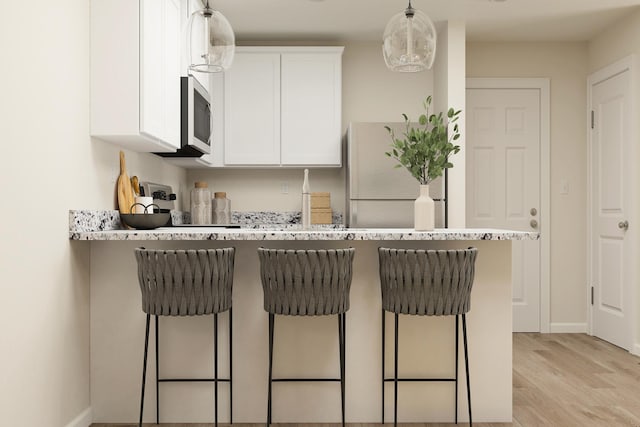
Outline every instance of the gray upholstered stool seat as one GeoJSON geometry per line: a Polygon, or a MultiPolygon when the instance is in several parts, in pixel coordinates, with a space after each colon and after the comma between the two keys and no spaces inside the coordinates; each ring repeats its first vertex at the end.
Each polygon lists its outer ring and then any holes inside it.
{"type": "Polygon", "coordinates": [[[345,339],[346,313],[349,308],[349,294],[352,277],[352,265],[355,252],[354,248],[319,250],[292,250],[259,248],[260,273],[264,296],[264,308],[269,314],[269,379],[267,425],[272,422],[272,382],[293,381],[341,381],[342,421],[343,427],[345,422],[345,339]],[[274,324],[275,326],[275,315],[314,316],[338,315],[338,333],[340,353],[340,379],[312,378],[282,378],[274,379],[272,375],[274,324]]]}
{"type": "Polygon", "coordinates": [[[148,345],[150,316],[155,315],[156,361],[156,423],[159,423],[159,382],[195,382],[209,381],[214,383],[215,397],[214,410],[216,427],[218,420],[218,382],[229,382],[230,422],[232,423],[232,296],[235,248],[189,250],[151,250],[139,248],[134,250],[138,268],[138,277],[142,298],[142,309],[146,314],[146,327],[139,426],[142,426],[148,345]],[[159,377],[158,363],[159,355],[159,327],[158,316],[198,316],[214,314],[214,378],[164,379],[159,377]],[[218,314],[229,311],[229,378],[218,378],[218,324],[218,314]]]}
{"type": "Polygon", "coordinates": [[[382,418],[384,423],[384,381],[394,381],[394,425],[397,425],[397,391],[398,381],[455,381],[455,422],[458,423],[458,402],[457,398],[458,382],[458,317],[462,317],[469,417],[472,425],[471,398],[469,386],[469,376],[466,325],[466,314],[470,308],[470,299],[474,276],[477,249],[473,248],[461,250],[418,250],[379,248],[379,266],[382,297],[382,418]],[[437,316],[456,316],[456,331],[455,354],[456,363],[455,378],[398,378],[398,314],[437,316]],[[394,377],[390,379],[384,377],[385,363],[384,359],[385,349],[385,310],[395,314],[395,356],[394,377]]]}

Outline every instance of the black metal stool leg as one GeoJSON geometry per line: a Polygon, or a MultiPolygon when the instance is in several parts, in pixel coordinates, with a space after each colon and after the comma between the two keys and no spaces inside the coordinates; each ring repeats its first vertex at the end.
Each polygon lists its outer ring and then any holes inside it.
{"type": "Polygon", "coordinates": [[[394,348],[394,427],[398,426],[397,425],[397,417],[398,385],[398,326],[398,322],[399,316],[397,312],[395,315],[395,335],[394,339],[395,343],[394,348]]]}
{"type": "MultiPolygon", "coordinates": [[[[343,406],[347,405],[346,404],[346,341],[346,313],[343,313],[343,395],[345,396],[343,402],[343,406]]],[[[346,417],[346,415],[343,418],[343,427],[345,426],[344,420],[346,417]]],[[[346,414],[346,410],[346,409],[342,412],[346,414]]]]}
{"type": "Polygon", "coordinates": [[[145,342],[144,346],[143,367],[142,381],[141,392],[140,413],[139,418],[139,427],[142,426],[144,399],[146,379],[147,358],[148,350],[149,331],[150,319],[150,314],[146,314],[146,321],[145,342]]]}
{"type": "Polygon", "coordinates": [[[344,329],[344,314],[338,314],[338,331],[339,345],[340,367],[340,378],[341,400],[341,412],[342,426],[345,427],[345,377],[344,379],[345,371],[345,352],[344,329]]]}
{"type": "Polygon", "coordinates": [[[465,366],[466,372],[467,394],[468,405],[469,419],[469,423],[470,427],[473,425],[472,420],[471,396],[469,370],[468,355],[467,330],[466,332],[466,314],[462,314],[463,337],[464,341],[465,366]]]}
{"type": "Polygon", "coordinates": [[[229,414],[230,424],[233,424],[233,415],[232,417],[233,412],[232,397],[233,396],[232,387],[233,382],[232,381],[232,348],[232,308],[229,308],[229,320],[228,318],[229,326],[229,414]]]}
{"type": "Polygon", "coordinates": [[[455,423],[458,424],[458,386],[459,370],[458,366],[459,358],[459,315],[456,315],[455,318],[455,423]]]}
{"type": "Polygon", "coordinates": [[[382,415],[381,421],[384,425],[385,419],[385,380],[384,382],[385,374],[385,311],[386,310],[382,309],[382,369],[381,371],[382,391],[381,407],[382,415]]]}
{"type": "Polygon", "coordinates": [[[214,423],[215,427],[219,426],[218,425],[218,314],[214,312],[214,379],[214,423]]]}
{"type": "Polygon", "coordinates": [[[269,369],[268,382],[269,380],[268,389],[268,397],[267,420],[267,427],[269,427],[271,423],[272,419],[272,376],[273,354],[273,348],[274,326],[274,320],[275,322],[274,314],[269,313],[269,369]]]}
{"type": "Polygon", "coordinates": [[[159,320],[157,315],[155,315],[155,344],[156,366],[156,424],[159,424],[159,365],[159,320]]]}
{"type": "Polygon", "coordinates": [[[345,427],[346,411],[346,350],[346,313],[343,313],[342,316],[343,342],[343,349],[342,372],[342,396],[343,394],[342,403],[342,426],[345,427]]]}

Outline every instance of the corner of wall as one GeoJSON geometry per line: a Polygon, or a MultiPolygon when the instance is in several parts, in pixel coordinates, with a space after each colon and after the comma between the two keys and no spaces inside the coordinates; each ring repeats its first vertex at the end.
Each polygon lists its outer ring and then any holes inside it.
{"type": "Polygon", "coordinates": [[[448,223],[451,228],[464,228],[466,223],[465,160],[465,114],[464,110],[466,103],[466,30],[464,22],[456,21],[451,21],[444,24],[438,34],[438,42],[434,71],[434,106],[436,111],[446,111],[450,108],[462,110],[458,123],[461,138],[457,141],[461,148],[460,152],[450,160],[455,165],[449,172],[449,189],[448,196],[449,214],[448,223]]]}
{"type": "Polygon", "coordinates": [[[64,427],[90,427],[93,421],[92,412],[91,406],[84,410],[77,416],[64,427]]]}

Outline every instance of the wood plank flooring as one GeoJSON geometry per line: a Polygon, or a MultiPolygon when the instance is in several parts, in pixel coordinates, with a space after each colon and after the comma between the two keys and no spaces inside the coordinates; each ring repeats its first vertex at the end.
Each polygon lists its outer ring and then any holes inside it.
{"type": "Polygon", "coordinates": [[[513,405],[514,425],[518,426],[640,426],[640,358],[599,339],[582,334],[514,334],[513,405]]]}
{"type": "MultiPolygon", "coordinates": [[[[474,423],[478,427],[512,426],[517,427],[617,427],[640,427],[640,359],[619,348],[596,338],[581,334],[519,334],[514,334],[513,357],[513,423],[504,424],[494,423],[474,423]]],[[[210,427],[214,424],[160,424],[164,427],[210,427]]],[[[456,424],[398,424],[409,427],[438,427],[452,426],[456,424]]],[[[93,424],[92,427],[132,427],[136,424],[93,424]]],[[[348,427],[379,427],[383,424],[350,423],[348,427]]],[[[326,424],[308,423],[303,427],[338,427],[340,424],[326,424]]],[[[261,427],[265,424],[233,424],[237,427],[261,427]]],[[[294,424],[273,424],[274,427],[294,426],[294,424]]],[[[222,427],[229,424],[218,424],[222,427]]]]}

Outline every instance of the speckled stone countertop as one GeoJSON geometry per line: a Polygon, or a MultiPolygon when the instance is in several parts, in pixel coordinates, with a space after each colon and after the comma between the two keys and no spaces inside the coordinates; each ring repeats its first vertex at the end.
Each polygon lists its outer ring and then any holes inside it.
{"type": "Polygon", "coordinates": [[[122,230],[116,211],[94,211],[98,212],[108,212],[103,215],[85,215],[86,211],[70,211],[70,225],[69,236],[70,240],[103,241],[131,240],[144,241],[184,240],[188,241],[209,240],[234,241],[243,240],[275,240],[279,241],[290,240],[379,240],[539,240],[539,233],[492,229],[438,229],[426,232],[417,232],[412,229],[391,228],[387,229],[365,229],[345,228],[338,225],[314,226],[304,231],[299,224],[248,224],[239,228],[195,227],[164,227],[152,230],[122,230]]]}

